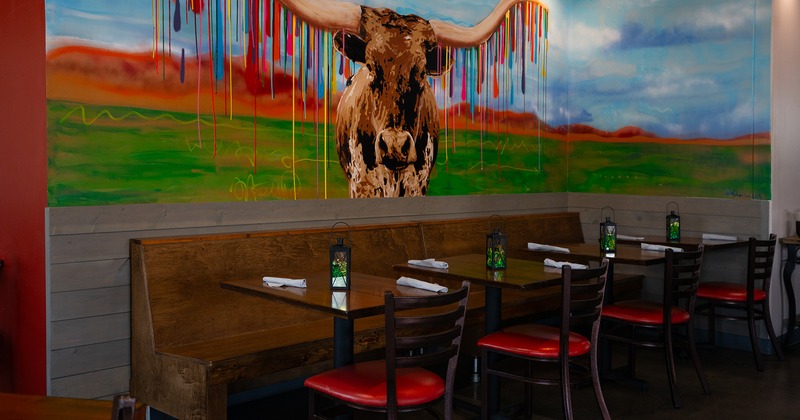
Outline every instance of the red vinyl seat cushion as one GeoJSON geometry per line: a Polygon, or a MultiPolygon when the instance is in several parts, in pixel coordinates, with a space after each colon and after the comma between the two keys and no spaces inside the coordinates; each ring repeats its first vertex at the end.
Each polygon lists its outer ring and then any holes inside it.
{"type": "MultiPolygon", "coordinates": [[[[551,358],[556,360],[559,356],[559,328],[536,324],[521,324],[504,329],[481,338],[478,342],[478,346],[487,348],[491,350],[502,351],[530,357],[551,358]]],[[[570,357],[583,355],[589,352],[591,347],[590,341],[580,334],[570,332],[569,339],[569,353],[570,357]]]]}
{"type": "MultiPolygon", "coordinates": [[[[620,320],[633,323],[651,325],[658,325],[663,323],[663,310],[661,302],[655,302],[635,300],[624,301],[614,304],[605,306],[602,310],[602,317],[620,320]]],[[[673,307],[671,312],[673,324],[680,324],[688,322],[690,318],[690,314],[686,310],[677,307],[673,307]]]]}
{"type": "MultiPolygon", "coordinates": [[[[707,282],[699,284],[697,295],[700,298],[728,301],[743,302],[747,301],[747,289],[746,285],[726,282],[707,282]]],[[[760,289],[754,289],[754,301],[761,301],[766,299],[766,293],[760,289]]]]}
{"type": "MultiPolygon", "coordinates": [[[[387,403],[386,370],[384,359],[358,363],[327,371],[308,378],[305,382],[306,387],[348,402],[373,407],[385,407],[387,403]]],[[[439,375],[422,368],[403,368],[396,371],[397,396],[398,406],[412,406],[431,402],[443,396],[445,392],[445,382],[439,375]]]]}

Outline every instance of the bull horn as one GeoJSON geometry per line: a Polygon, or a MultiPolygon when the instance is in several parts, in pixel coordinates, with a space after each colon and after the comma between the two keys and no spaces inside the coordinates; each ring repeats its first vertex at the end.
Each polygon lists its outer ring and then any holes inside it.
{"type": "Polygon", "coordinates": [[[280,0],[280,2],[294,14],[302,19],[307,23],[322,29],[339,30],[343,29],[353,33],[359,33],[362,9],[359,5],[353,3],[333,1],[320,2],[313,0],[280,0]]]}
{"type": "Polygon", "coordinates": [[[537,3],[547,8],[542,2],[530,0],[500,0],[498,4],[490,14],[480,22],[472,27],[467,27],[439,20],[429,20],[438,40],[441,44],[455,48],[465,48],[477,46],[487,41],[497,28],[505,17],[506,12],[512,8],[515,4],[526,2],[532,2],[537,3]]]}

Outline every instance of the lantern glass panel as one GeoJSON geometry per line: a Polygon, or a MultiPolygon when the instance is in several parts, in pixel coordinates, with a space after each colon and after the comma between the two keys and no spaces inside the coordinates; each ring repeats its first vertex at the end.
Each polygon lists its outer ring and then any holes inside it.
{"type": "Polygon", "coordinates": [[[350,266],[351,252],[350,247],[344,244],[342,238],[337,238],[337,244],[331,246],[330,253],[330,285],[331,289],[350,289],[350,266]]]}
{"type": "Polygon", "coordinates": [[[676,215],[674,211],[671,211],[670,214],[666,218],[666,239],[670,241],[676,241],[680,240],[680,216],[676,215]]]}
{"type": "Polygon", "coordinates": [[[617,235],[616,230],[616,224],[610,220],[610,218],[606,217],[606,221],[600,224],[600,247],[602,252],[609,253],[614,253],[616,250],[617,235]]]}
{"type": "Polygon", "coordinates": [[[499,232],[499,228],[495,228],[494,232],[487,235],[486,240],[486,264],[487,268],[495,270],[498,269],[506,269],[506,254],[507,236],[499,232]]]}

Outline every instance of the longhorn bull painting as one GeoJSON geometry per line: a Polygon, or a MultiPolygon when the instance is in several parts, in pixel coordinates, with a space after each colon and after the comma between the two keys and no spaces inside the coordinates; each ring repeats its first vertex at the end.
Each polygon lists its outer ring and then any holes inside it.
{"type": "Polygon", "coordinates": [[[390,9],[361,6],[350,3],[303,0],[282,0],[287,7],[309,23],[337,30],[334,40],[337,50],[362,66],[349,80],[337,108],[336,129],[336,147],[340,163],[348,180],[350,197],[426,196],[438,153],[440,125],[437,106],[428,77],[441,75],[448,70],[442,52],[444,47],[472,47],[484,42],[498,26],[506,11],[522,0],[502,0],[487,18],[473,28],[467,28],[440,21],[428,21],[416,15],[401,15],[390,9]]]}

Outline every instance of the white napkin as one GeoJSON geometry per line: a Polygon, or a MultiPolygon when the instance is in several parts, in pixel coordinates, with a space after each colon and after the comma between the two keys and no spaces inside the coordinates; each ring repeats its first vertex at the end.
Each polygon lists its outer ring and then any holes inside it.
{"type": "Polygon", "coordinates": [[[584,269],[589,268],[585,265],[576,263],[557,261],[547,258],[544,261],[544,265],[550,267],[561,268],[564,266],[569,266],[575,269],[584,269]]]}
{"type": "Polygon", "coordinates": [[[683,252],[683,249],[678,247],[673,247],[661,245],[642,243],[641,244],[641,249],[645,250],[658,251],[666,251],[667,249],[671,249],[676,252],[683,252]]]}
{"type": "Polygon", "coordinates": [[[530,242],[528,244],[528,249],[532,250],[549,251],[559,252],[566,253],[570,253],[570,250],[567,248],[550,245],[541,244],[530,242]]]}
{"type": "Polygon", "coordinates": [[[448,288],[435,283],[431,283],[409,277],[401,276],[397,281],[398,285],[408,286],[439,293],[446,293],[448,290],[448,288]]]}
{"type": "Polygon", "coordinates": [[[420,260],[408,260],[408,264],[429,267],[443,269],[447,269],[449,266],[447,262],[441,261],[436,261],[433,257],[428,259],[420,260]]]}
{"type": "Polygon", "coordinates": [[[302,288],[306,288],[306,279],[291,279],[285,278],[264,276],[263,279],[263,283],[271,287],[277,287],[286,286],[302,288]]]}
{"type": "Polygon", "coordinates": [[[702,239],[706,240],[717,240],[732,241],[736,241],[738,238],[735,236],[717,234],[703,233],[702,235],[702,239]]]}
{"type": "Polygon", "coordinates": [[[618,234],[617,237],[617,239],[627,240],[638,241],[644,240],[644,237],[640,236],[631,236],[618,234]]]}

